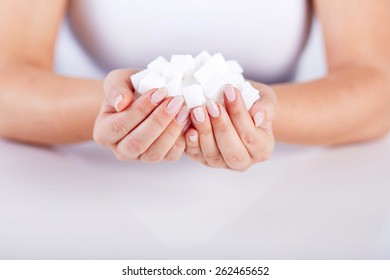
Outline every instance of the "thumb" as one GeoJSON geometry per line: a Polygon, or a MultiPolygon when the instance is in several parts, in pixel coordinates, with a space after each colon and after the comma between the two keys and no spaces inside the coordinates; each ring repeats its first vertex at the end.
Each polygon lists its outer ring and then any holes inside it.
{"type": "Polygon", "coordinates": [[[106,105],[107,111],[114,112],[120,112],[127,108],[134,99],[133,94],[134,89],[132,84],[130,80],[130,75],[132,75],[134,71],[126,69],[118,69],[110,72],[106,77],[104,81],[104,89],[106,97],[105,101],[106,105]]]}

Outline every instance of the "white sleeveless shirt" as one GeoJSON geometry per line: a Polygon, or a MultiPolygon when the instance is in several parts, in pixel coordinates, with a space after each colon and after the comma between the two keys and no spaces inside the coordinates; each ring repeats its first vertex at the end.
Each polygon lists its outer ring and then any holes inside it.
{"type": "Polygon", "coordinates": [[[307,40],[311,21],[310,3],[306,0],[243,0],[239,1],[217,0],[165,0],[157,1],[135,0],[120,0],[116,1],[102,0],[71,0],[69,4],[68,16],[73,33],[81,45],[98,65],[106,71],[117,68],[144,68],[148,62],[161,55],[169,59],[172,54],[197,54],[203,50],[213,53],[220,52],[228,59],[235,59],[243,66],[246,78],[264,82],[277,82],[287,80],[292,77],[300,54],[307,40]]]}

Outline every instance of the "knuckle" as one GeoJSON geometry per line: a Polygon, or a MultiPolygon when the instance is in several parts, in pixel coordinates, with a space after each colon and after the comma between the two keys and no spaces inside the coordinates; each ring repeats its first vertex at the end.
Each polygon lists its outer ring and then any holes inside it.
{"type": "Polygon", "coordinates": [[[244,165],[245,165],[245,156],[241,153],[233,153],[229,155],[228,154],[226,158],[227,162],[233,166],[235,166],[231,168],[237,169],[234,167],[240,167],[244,165]]]}
{"type": "Polygon", "coordinates": [[[148,103],[146,102],[134,102],[133,105],[132,109],[136,111],[139,115],[147,116],[149,113],[148,107],[148,103]]]}
{"type": "Polygon", "coordinates": [[[115,135],[120,134],[118,135],[123,135],[123,136],[127,134],[128,132],[128,130],[126,124],[123,119],[116,119],[112,121],[111,126],[111,130],[115,135]]]}
{"type": "Polygon", "coordinates": [[[233,170],[239,172],[243,172],[247,171],[250,166],[248,163],[247,165],[245,165],[232,169],[233,170]]]}
{"type": "Polygon", "coordinates": [[[165,129],[166,125],[166,121],[165,121],[167,116],[166,116],[162,113],[158,113],[160,114],[153,114],[151,117],[151,121],[153,126],[154,126],[158,129],[163,130],[161,129],[165,129]]]}
{"type": "Polygon", "coordinates": [[[130,160],[130,158],[126,156],[122,153],[118,152],[115,152],[115,156],[117,160],[122,161],[126,161],[130,160]]]}
{"type": "Polygon", "coordinates": [[[163,160],[163,155],[160,153],[156,151],[150,150],[146,150],[142,155],[142,160],[149,163],[155,163],[159,162],[163,160]]]}
{"type": "Polygon", "coordinates": [[[205,158],[207,162],[213,163],[217,163],[221,162],[223,158],[222,159],[222,155],[218,152],[212,152],[207,154],[203,157],[205,158]]]}
{"type": "Polygon", "coordinates": [[[126,149],[128,150],[132,153],[134,153],[138,155],[143,154],[141,153],[145,152],[146,148],[142,142],[142,141],[136,138],[130,134],[128,140],[127,138],[126,149]]]}
{"type": "Polygon", "coordinates": [[[243,141],[245,145],[253,146],[257,145],[258,141],[257,137],[252,133],[245,133],[242,137],[242,141],[243,141]]]}
{"type": "Polygon", "coordinates": [[[235,106],[231,108],[230,108],[229,112],[229,116],[232,118],[238,118],[242,117],[242,116],[244,112],[239,108],[235,106]]]}
{"type": "Polygon", "coordinates": [[[229,128],[229,125],[225,122],[218,122],[215,126],[214,124],[214,129],[216,132],[223,133],[227,132],[229,128]]]}

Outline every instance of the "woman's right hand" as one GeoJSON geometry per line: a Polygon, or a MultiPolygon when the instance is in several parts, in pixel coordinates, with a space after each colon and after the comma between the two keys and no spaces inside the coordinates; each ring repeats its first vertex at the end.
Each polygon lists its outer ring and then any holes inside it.
{"type": "Polygon", "coordinates": [[[104,86],[105,98],[98,116],[95,123],[93,137],[96,142],[111,149],[115,155],[119,160],[140,160],[151,163],[158,162],[163,160],[172,161],[178,160],[184,152],[185,148],[185,140],[182,132],[185,126],[189,121],[189,110],[183,105],[184,99],[180,96],[166,98],[168,91],[164,88],[151,90],[134,100],[134,88],[129,78],[135,71],[121,69],[110,72],[106,77],[104,81],[104,86]]]}

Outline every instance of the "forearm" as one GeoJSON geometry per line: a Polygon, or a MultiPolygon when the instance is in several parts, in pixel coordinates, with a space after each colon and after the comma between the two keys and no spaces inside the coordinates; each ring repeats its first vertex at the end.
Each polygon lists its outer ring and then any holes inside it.
{"type": "Polygon", "coordinates": [[[50,144],[73,143],[92,139],[93,124],[103,99],[102,81],[63,77],[44,69],[32,66],[25,65],[5,64],[0,67],[0,136],[26,142],[41,144],[50,144]]]}
{"type": "Polygon", "coordinates": [[[276,139],[280,141],[303,144],[322,144],[327,145],[340,144],[367,140],[384,136],[390,129],[390,78],[388,73],[366,66],[352,66],[347,68],[337,70],[322,79],[300,84],[283,84],[273,86],[278,100],[278,107],[274,127],[276,139]]]}

